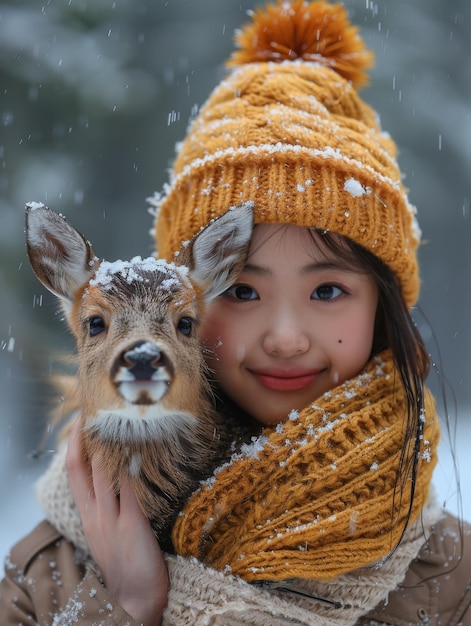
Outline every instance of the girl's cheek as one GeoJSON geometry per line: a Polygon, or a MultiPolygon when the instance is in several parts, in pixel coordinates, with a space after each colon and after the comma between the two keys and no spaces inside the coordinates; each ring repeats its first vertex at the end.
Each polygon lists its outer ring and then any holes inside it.
{"type": "Polygon", "coordinates": [[[242,344],[236,344],[236,360],[239,362],[243,362],[246,352],[245,346],[242,344]]]}
{"type": "Polygon", "coordinates": [[[208,335],[204,335],[206,336],[200,337],[200,339],[205,349],[210,351],[213,356],[217,356],[223,345],[222,339],[218,336],[208,335]]]}

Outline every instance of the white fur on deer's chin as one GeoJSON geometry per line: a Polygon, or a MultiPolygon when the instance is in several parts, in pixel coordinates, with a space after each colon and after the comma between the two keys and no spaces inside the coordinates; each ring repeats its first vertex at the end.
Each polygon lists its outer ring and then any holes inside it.
{"type": "Polygon", "coordinates": [[[86,429],[95,431],[101,439],[108,441],[120,441],[128,443],[149,441],[151,439],[159,439],[172,440],[178,432],[187,431],[191,433],[194,429],[197,418],[192,414],[185,412],[170,412],[158,404],[149,407],[131,406],[120,409],[100,411],[95,418],[87,423],[86,429]]]}

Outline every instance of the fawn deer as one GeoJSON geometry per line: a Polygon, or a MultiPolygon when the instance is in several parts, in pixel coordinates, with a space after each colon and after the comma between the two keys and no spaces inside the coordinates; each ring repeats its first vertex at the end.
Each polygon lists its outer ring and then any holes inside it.
{"type": "Polygon", "coordinates": [[[200,479],[208,476],[221,459],[228,446],[223,424],[213,408],[202,350],[196,331],[204,306],[229,287],[244,264],[252,231],[252,209],[249,203],[231,209],[200,232],[181,253],[182,266],[152,258],[110,262],[98,260],[89,242],[61,216],[41,203],[28,203],[26,207],[26,238],[28,254],[33,271],[42,284],[58,298],[69,326],[76,339],[78,366],[76,389],[78,412],[82,425],[84,452],[89,459],[98,454],[109,479],[118,491],[120,475],[125,471],[130,478],[139,502],[160,541],[165,545],[178,512],[200,479]]]}

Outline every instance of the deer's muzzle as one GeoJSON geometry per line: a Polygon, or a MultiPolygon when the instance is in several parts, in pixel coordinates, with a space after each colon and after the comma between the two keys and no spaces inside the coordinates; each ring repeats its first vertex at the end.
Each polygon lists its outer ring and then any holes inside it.
{"type": "Polygon", "coordinates": [[[138,341],[121,352],[113,366],[114,380],[119,392],[127,402],[134,404],[154,404],[159,402],[168,389],[173,377],[174,369],[172,362],[162,347],[152,342],[146,341],[138,341]]]}

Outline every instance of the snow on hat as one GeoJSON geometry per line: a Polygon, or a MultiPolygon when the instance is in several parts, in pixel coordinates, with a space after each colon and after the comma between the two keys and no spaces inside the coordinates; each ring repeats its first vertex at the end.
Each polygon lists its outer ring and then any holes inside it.
{"type": "Polygon", "coordinates": [[[375,111],[360,98],[356,90],[369,80],[366,71],[373,63],[373,57],[350,22],[343,6],[322,1],[284,0],[253,12],[252,19],[236,36],[238,47],[227,64],[233,70],[215,89],[191,125],[174,163],[169,184],[153,199],[157,208],[155,236],[159,255],[170,260],[182,246],[213,219],[236,205],[253,202],[255,223],[285,223],[335,232],[349,238],[372,252],[391,268],[399,280],[405,301],[410,307],[418,299],[419,281],[416,253],[420,238],[414,207],[409,203],[396,160],[396,146],[388,134],[382,131],[375,111]]]}

